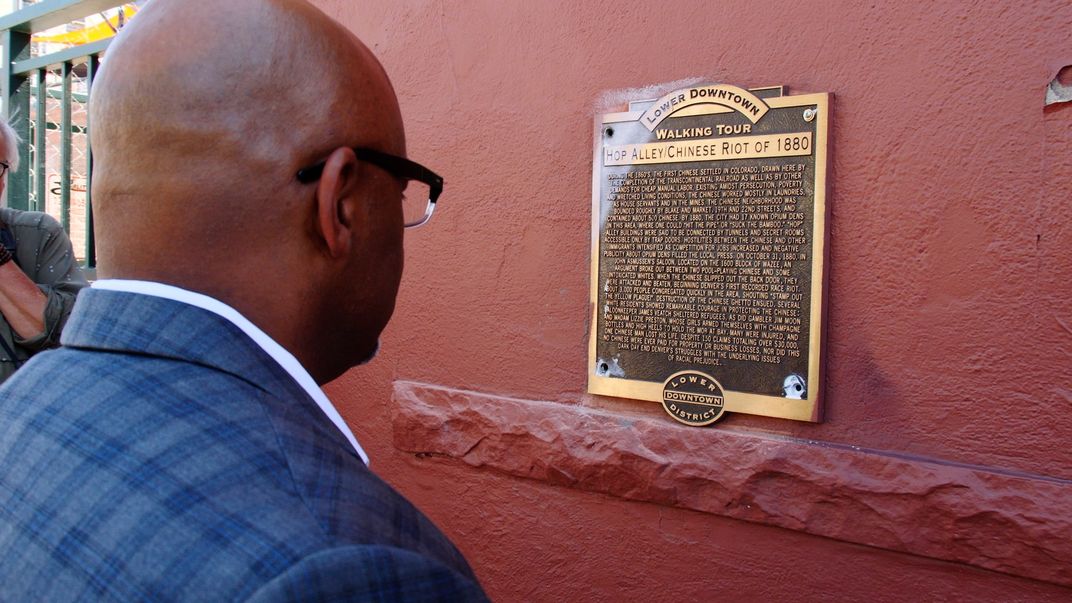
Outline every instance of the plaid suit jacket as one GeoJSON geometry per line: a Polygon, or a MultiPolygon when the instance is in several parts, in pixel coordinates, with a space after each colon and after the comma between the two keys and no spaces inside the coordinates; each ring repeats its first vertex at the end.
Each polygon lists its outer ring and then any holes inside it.
{"type": "Polygon", "coordinates": [[[345,438],[292,378],[232,323],[208,311],[171,300],[122,292],[84,289],[63,335],[64,348],[37,356],[0,389],[0,601],[168,601],[399,600],[432,601],[484,600],[484,595],[462,556],[427,518],[367,469],[345,438]]]}

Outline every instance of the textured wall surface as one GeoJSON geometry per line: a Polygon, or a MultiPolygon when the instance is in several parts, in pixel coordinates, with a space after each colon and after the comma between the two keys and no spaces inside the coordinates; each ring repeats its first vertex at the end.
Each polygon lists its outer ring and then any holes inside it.
{"type": "Polygon", "coordinates": [[[385,333],[382,357],[329,385],[328,392],[372,456],[374,469],[423,507],[466,552],[491,595],[503,601],[708,599],[727,592],[743,600],[1068,600],[1072,454],[1072,103],[1044,106],[1046,86],[1071,59],[1072,6],[1067,2],[947,2],[922,8],[901,3],[803,2],[587,2],[499,0],[368,2],[315,0],[373,48],[394,80],[406,122],[409,154],[447,178],[441,206],[431,225],[407,235],[407,268],[394,321],[385,333]],[[791,92],[833,92],[830,273],[825,422],[817,425],[734,414],[702,434],[684,434],[656,405],[586,395],[592,119],[629,90],[695,77],[747,86],[785,84],[791,92]],[[608,451],[629,450],[637,428],[611,429],[615,421],[643,427],[647,445],[673,447],[650,457],[573,451],[556,453],[555,429],[574,429],[566,440],[608,451]],[[795,443],[777,461],[740,443],[779,440],[795,443]],[[763,513],[726,507],[754,498],[763,513]],[[460,402],[445,403],[437,388],[460,391],[460,402]],[[524,411],[506,415],[504,400],[521,400],[524,411]]]}

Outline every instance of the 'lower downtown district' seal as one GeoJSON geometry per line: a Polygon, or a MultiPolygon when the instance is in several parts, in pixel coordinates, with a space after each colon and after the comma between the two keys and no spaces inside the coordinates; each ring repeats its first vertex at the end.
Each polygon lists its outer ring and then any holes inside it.
{"type": "Polygon", "coordinates": [[[724,397],[722,387],[714,378],[701,372],[688,370],[676,373],[665,381],[662,394],[662,404],[667,413],[680,422],[694,426],[706,426],[718,420],[724,413],[724,397]]]}

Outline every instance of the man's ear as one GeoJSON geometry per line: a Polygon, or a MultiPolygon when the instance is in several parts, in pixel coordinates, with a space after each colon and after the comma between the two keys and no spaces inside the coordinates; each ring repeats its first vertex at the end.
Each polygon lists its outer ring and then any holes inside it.
{"type": "Polygon", "coordinates": [[[350,198],[357,188],[357,159],[352,149],[340,146],[327,159],[316,190],[316,220],[319,232],[331,257],[335,258],[350,255],[355,215],[355,203],[350,198]]]}

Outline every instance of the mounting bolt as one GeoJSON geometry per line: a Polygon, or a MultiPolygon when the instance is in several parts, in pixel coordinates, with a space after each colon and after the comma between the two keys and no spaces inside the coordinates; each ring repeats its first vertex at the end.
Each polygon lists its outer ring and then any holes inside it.
{"type": "Polygon", "coordinates": [[[810,122],[814,120],[818,112],[816,108],[808,108],[803,113],[803,117],[806,122],[810,122]]]}
{"type": "Polygon", "coordinates": [[[802,376],[794,373],[787,376],[783,382],[783,394],[788,399],[806,399],[807,395],[806,382],[802,376]]]}

